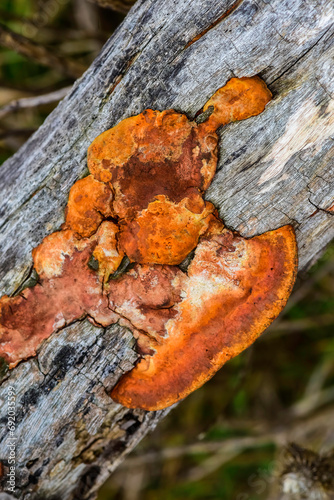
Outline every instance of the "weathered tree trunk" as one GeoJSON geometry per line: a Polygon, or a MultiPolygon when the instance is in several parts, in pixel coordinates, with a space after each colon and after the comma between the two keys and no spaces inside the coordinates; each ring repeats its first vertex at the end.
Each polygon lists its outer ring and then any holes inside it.
{"type": "MultiPolygon", "coordinates": [[[[105,46],[97,59],[36,133],[0,170],[1,201],[0,294],[12,294],[29,275],[32,263],[31,250],[48,234],[58,229],[63,222],[69,189],[76,180],[86,174],[86,150],[95,137],[124,118],[136,114],[149,107],[156,109],[174,108],[193,117],[211,95],[232,76],[260,75],[272,90],[273,100],[261,115],[222,129],[218,172],[205,197],[216,205],[225,224],[248,237],[290,223],[295,227],[299,246],[300,269],[306,269],[317,257],[334,235],[333,135],[334,131],[333,94],[333,6],[326,0],[267,0],[183,0],[140,0],[105,46]]],[[[137,358],[131,333],[117,324],[105,329],[95,327],[86,321],[78,321],[45,341],[37,357],[19,364],[0,386],[1,407],[0,459],[4,463],[2,488],[6,489],[7,460],[9,455],[7,403],[8,387],[13,387],[16,394],[16,497],[24,499],[94,499],[98,488],[131,449],[169,411],[151,412],[129,410],[112,402],[107,394],[124,370],[130,369],[137,358]]]]}

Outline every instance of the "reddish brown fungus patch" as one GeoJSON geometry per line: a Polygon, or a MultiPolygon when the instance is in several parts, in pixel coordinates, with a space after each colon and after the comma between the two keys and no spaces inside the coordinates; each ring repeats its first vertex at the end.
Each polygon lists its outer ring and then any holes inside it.
{"type": "Polygon", "coordinates": [[[169,110],[163,112],[147,110],[139,115],[125,119],[113,128],[103,133],[93,141],[88,150],[88,166],[90,171],[97,179],[110,182],[115,192],[114,210],[117,215],[122,218],[132,217],[138,212],[144,209],[159,195],[163,195],[173,202],[178,203],[184,198],[193,196],[200,191],[206,190],[212,179],[216,169],[218,136],[213,131],[210,135],[202,133],[195,122],[190,122],[185,115],[169,110]]]}
{"type": "Polygon", "coordinates": [[[182,271],[176,266],[162,266],[158,265],[152,266],[142,265],[144,266],[137,265],[130,271],[112,284],[109,293],[109,302],[110,308],[121,316],[127,318],[136,329],[147,332],[151,337],[164,337],[166,333],[166,322],[176,315],[175,305],[181,301],[181,294],[184,281],[186,277],[182,271]]]}
{"type": "MultiPolygon", "coordinates": [[[[87,315],[91,316],[100,324],[108,325],[118,320],[109,308],[107,296],[103,296],[101,292],[101,282],[97,273],[88,266],[89,259],[96,244],[95,240],[81,240],[79,245],[69,230],[50,235],[35,251],[35,258],[39,264],[38,268],[41,272],[40,281],[35,287],[26,289],[17,296],[12,298],[4,296],[0,301],[1,335],[1,355],[9,364],[11,369],[20,361],[36,354],[36,350],[44,339],[48,338],[51,334],[68,324],[87,315]],[[65,232],[63,257],[59,261],[54,275],[49,274],[53,271],[50,266],[53,257],[49,255],[42,265],[39,259],[48,252],[43,246],[47,246],[51,241],[61,240],[65,232]],[[69,240],[72,244],[72,248],[69,247],[69,240]]],[[[61,247],[61,242],[57,241],[57,249],[61,247]]]]}
{"type": "Polygon", "coordinates": [[[86,316],[94,323],[106,326],[117,321],[129,327],[137,340],[137,349],[141,357],[135,368],[123,377],[112,392],[112,398],[126,406],[156,410],[174,403],[204,383],[229,359],[251,344],[282,309],[290,293],[296,274],[296,243],[292,228],[287,226],[251,239],[245,239],[224,228],[211,203],[204,202],[203,194],[213,179],[217,162],[218,127],[232,121],[244,119],[262,112],[272,95],[260,78],[254,77],[231,80],[214,94],[204,107],[204,111],[211,107],[213,111],[207,119],[199,125],[173,110],[160,111],[148,110],[122,121],[96,138],[88,149],[89,176],[76,182],[71,189],[63,230],[50,235],[33,251],[34,265],[40,280],[36,286],[10,298],[5,296],[0,299],[0,355],[12,368],[21,360],[34,355],[42,341],[63,326],[86,316]],[[195,255],[186,273],[176,266],[195,248],[195,255]],[[123,268],[124,261],[136,263],[132,269],[123,268]]]}

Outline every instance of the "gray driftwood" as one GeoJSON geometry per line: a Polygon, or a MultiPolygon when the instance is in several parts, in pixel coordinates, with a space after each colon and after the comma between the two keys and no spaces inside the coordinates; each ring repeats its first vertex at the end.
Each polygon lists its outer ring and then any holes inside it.
{"type": "MultiPolygon", "coordinates": [[[[86,149],[98,134],[125,118],[149,107],[157,109],[173,108],[194,117],[208,98],[232,76],[261,75],[273,92],[273,100],[262,115],[221,129],[220,158],[218,172],[205,197],[215,203],[228,226],[248,237],[290,223],[295,227],[299,246],[300,268],[306,269],[323,250],[334,234],[333,214],[328,210],[334,203],[333,169],[334,94],[333,57],[333,4],[327,0],[216,0],[140,0],[105,46],[97,59],[36,133],[0,170],[1,201],[0,293],[12,294],[31,272],[31,250],[48,234],[58,229],[64,220],[64,209],[70,188],[75,181],[86,174],[86,149]]],[[[129,331],[116,325],[103,330],[82,321],[65,328],[44,343],[37,358],[26,361],[13,370],[0,387],[1,408],[0,459],[7,459],[6,397],[8,386],[13,386],[17,392],[16,407],[16,497],[23,499],[94,499],[98,488],[125,455],[167,412],[131,411],[113,403],[107,393],[124,370],[128,370],[136,360],[133,340],[129,331]]]]}

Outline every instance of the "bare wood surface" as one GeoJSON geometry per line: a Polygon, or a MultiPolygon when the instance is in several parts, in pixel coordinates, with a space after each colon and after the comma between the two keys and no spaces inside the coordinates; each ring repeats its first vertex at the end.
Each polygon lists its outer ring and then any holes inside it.
{"type": "MultiPolygon", "coordinates": [[[[64,210],[70,188],[75,181],[86,174],[86,150],[95,137],[124,118],[140,112],[147,107],[159,110],[173,108],[194,117],[209,97],[232,76],[250,76],[258,73],[266,82],[275,96],[263,114],[240,123],[233,123],[221,131],[220,156],[217,174],[205,197],[214,203],[228,226],[249,237],[291,222],[296,228],[301,269],[307,268],[323,250],[334,234],[332,206],[334,202],[333,167],[333,137],[334,129],[333,96],[333,14],[330,2],[308,0],[287,1],[221,0],[214,3],[208,0],[147,0],[137,2],[123,23],[107,43],[97,59],[36,133],[0,170],[1,200],[0,280],[2,293],[12,294],[31,272],[31,250],[48,234],[58,229],[64,220],[64,210]]],[[[44,343],[38,357],[20,364],[0,386],[0,460],[6,460],[8,435],[6,398],[8,386],[13,386],[17,393],[17,448],[17,497],[24,499],[93,499],[97,489],[120,461],[166,412],[131,411],[113,403],[107,393],[123,371],[132,367],[136,357],[130,332],[116,325],[104,330],[83,321],[67,327],[44,343]]]]}

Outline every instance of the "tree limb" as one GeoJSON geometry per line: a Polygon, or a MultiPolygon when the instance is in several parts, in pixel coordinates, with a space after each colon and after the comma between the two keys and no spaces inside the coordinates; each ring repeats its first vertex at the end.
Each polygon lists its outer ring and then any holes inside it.
{"type": "MultiPolygon", "coordinates": [[[[249,237],[290,223],[296,228],[301,269],[306,269],[322,252],[334,235],[333,216],[326,209],[333,204],[333,105],[333,79],[330,74],[333,46],[333,21],[331,7],[326,0],[322,0],[315,5],[301,0],[291,3],[289,9],[278,0],[267,2],[220,0],[188,0],[176,3],[171,0],[143,0],[136,3],[119,29],[114,33],[90,68],[31,138],[0,170],[1,212],[0,270],[1,293],[12,294],[31,273],[31,251],[48,234],[59,229],[64,220],[64,210],[70,188],[76,180],[86,174],[86,154],[88,146],[96,136],[124,118],[138,113],[146,108],[161,109],[173,108],[194,117],[210,96],[232,76],[261,75],[273,93],[273,100],[262,114],[241,123],[234,123],[222,130],[218,172],[205,197],[214,203],[227,226],[249,237]]],[[[8,385],[14,386],[17,396],[17,497],[22,498],[29,492],[31,498],[94,499],[98,488],[132,448],[169,411],[153,412],[129,410],[113,403],[108,394],[122,373],[133,366],[137,358],[131,333],[117,324],[106,329],[94,327],[86,321],[79,321],[51,337],[43,344],[37,357],[17,365],[0,388],[1,407],[0,419],[6,423],[6,401],[8,385]]],[[[7,427],[0,429],[0,460],[7,460],[7,427]]]]}

